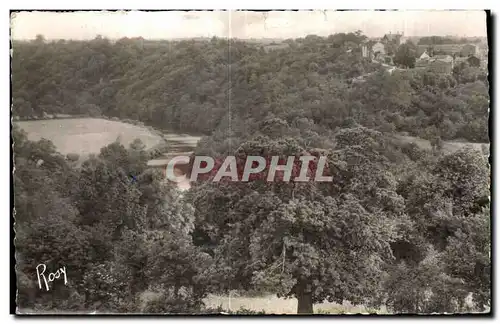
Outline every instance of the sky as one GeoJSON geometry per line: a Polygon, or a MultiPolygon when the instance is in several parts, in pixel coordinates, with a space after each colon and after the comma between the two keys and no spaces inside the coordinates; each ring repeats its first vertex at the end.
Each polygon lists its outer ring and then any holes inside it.
{"type": "Polygon", "coordinates": [[[159,39],[201,37],[272,38],[295,38],[313,34],[324,36],[336,33],[360,30],[369,37],[380,37],[389,32],[395,33],[400,32],[407,36],[451,35],[456,36],[486,36],[486,13],[481,11],[317,11],[271,11],[266,13],[247,11],[160,11],[156,12],[136,11],[120,12],[102,11],[58,12],[18,12],[11,20],[11,31],[13,39],[34,39],[37,34],[42,34],[47,39],[91,39],[98,35],[112,39],[141,36],[147,39],[159,39]]]}

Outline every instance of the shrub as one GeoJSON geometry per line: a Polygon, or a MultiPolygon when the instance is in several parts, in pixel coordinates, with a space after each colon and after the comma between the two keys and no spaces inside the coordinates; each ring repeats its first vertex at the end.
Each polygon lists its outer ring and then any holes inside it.
{"type": "Polygon", "coordinates": [[[264,315],[266,314],[264,310],[258,311],[250,310],[243,307],[235,311],[228,310],[224,309],[220,306],[216,308],[205,308],[199,312],[202,314],[217,314],[238,315],[264,315]]]}
{"type": "Polygon", "coordinates": [[[481,147],[482,153],[485,155],[489,156],[490,154],[490,148],[488,144],[482,144],[481,147]]]}
{"type": "Polygon", "coordinates": [[[146,302],[146,304],[143,310],[144,313],[157,314],[163,314],[167,313],[174,314],[187,314],[200,313],[203,305],[201,300],[188,295],[187,296],[181,295],[176,296],[170,292],[166,291],[157,297],[146,302]]]}
{"type": "Polygon", "coordinates": [[[79,154],[75,153],[68,153],[66,156],[67,160],[72,161],[70,162],[75,162],[79,160],[79,154]]]}
{"type": "Polygon", "coordinates": [[[416,161],[421,159],[424,155],[424,150],[423,150],[415,143],[404,143],[401,148],[402,152],[408,156],[412,161],[416,161]]]}

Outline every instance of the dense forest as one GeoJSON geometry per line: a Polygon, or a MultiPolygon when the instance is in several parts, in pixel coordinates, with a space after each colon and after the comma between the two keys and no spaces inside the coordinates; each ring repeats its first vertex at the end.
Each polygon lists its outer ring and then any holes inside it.
{"type": "Polygon", "coordinates": [[[28,309],[78,311],[96,309],[111,312],[195,313],[217,311],[204,307],[203,299],[209,293],[226,293],[232,290],[275,293],[279,296],[298,298],[298,313],[312,313],[314,304],[325,300],[386,307],[394,313],[482,311],[490,306],[490,229],[488,152],[465,148],[451,153],[442,149],[442,141],[488,142],[488,83],[486,71],[463,64],[450,75],[412,69],[386,72],[380,64],[363,59],[359,45],[367,38],[357,33],[285,40],[286,47],[272,51],[261,44],[217,38],[205,41],[149,41],[141,38],[110,41],[100,36],[90,41],[45,41],[41,36],[31,42],[12,42],[12,115],[21,119],[38,119],[50,114],[72,114],[137,120],[159,128],[204,133],[195,153],[217,157],[259,155],[326,155],[333,183],[252,181],[246,182],[194,183],[189,191],[181,196],[160,170],[148,169],[144,145],[137,140],[128,147],[113,142],[77,168],[60,154],[49,140],[29,141],[23,131],[14,126],[16,248],[19,305],[28,309]],[[55,282],[51,292],[39,290],[34,269],[39,262],[66,265],[71,275],[70,285],[55,282]],[[394,140],[401,133],[431,140],[432,150],[394,140]],[[155,299],[143,300],[144,291],[157,292],[155,299]],[[353,84],[352,79],[367,74],[365,82],[353,84]],[[139,175],[137,182],[130,182],[130,173],[139,175]]]}
{"type": "Polygon", "coordinates": [[[250,135],[266,119],[278,118],[289,124],[308,120],[323,132],[339,128],[348,121],[385,132],[404,132],[424,138],[439,137],[444,140],[461,139],[474,142],[488,142],[487,128],[489,99],[486,71],[474,67],[460,66],[450,75],[411,69],[390,74],[382,69],[380,65],[363,58],[359,46],[367,37],[358,34],[337,34],[325,38],[311,35],[302,39],[286,40],[287,48],[269,51],[259,44],[216,38],[206,41],[149,41],[142,39],[120,39],[114,43],[99,37],[91,41],[70,41],[44,42],[43,36],[32,42],[13,42],[12,63],[13,115],[25,118],[41,118],[46,113],[100,115],[137,120],[155,126],[209,134],[216,128],[226,128],[229,118],[232,125],[245,124],[250,135]],[[364,83],[350,86],[349,80],[373,72],[364,83]]]}

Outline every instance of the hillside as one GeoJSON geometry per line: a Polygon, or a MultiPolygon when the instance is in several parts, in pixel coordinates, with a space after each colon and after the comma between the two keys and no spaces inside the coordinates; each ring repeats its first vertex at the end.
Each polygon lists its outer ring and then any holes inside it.
{"type": "Polygon", "coordinates": [[[271,51],[263,50],[259,44],[238,40],[212,39],[208,42],[184,41],[147,41],[148,47],[140,39],[121,39],[113,43],[101,37],[90,41],[14,42],[12,63],[13,77],[13,115],[27,118],[59,113],[95,116],[103,115],[138,120],[155,127],[211,134],[215,129],[227,127],[229,115],[233,125],[245,123],[252,130],[257,129],[260,122],[272,116],[283,119],[290,125],[305,117],[314,124],[313,131],[321,133],[341,127],[348,119],[368,127],[407,132],[411,135],[420,137],[439,136],[445,140],[462,138],[472,142],[488,142],[487,127],[489,98],[486,76],[471,68],[456,72],[463,75],[442,75],[424,71],[393,74],[389,76],[383,73],[384,68],[363,58],[359,46],[366,36],[355,34],[336,34],[328,37],[308,36],[304,38],[286,41],[287,46],[271,51]],[[351,79],[380,70],[362,85],[348,85],[351,79]]]}
{"type": "MultiPolygon", "coordinates": [[[[453,153],[463,148],[470,147],[475,150],[482,153],[484,149],[489,153],[490,147],[490,143],[473,143],[469,142],[449,141],[443,141],[443,151],[447,153],[453,153]],[[485,149],[482,148],[485,147],[485,149]]],[[[400,135],[394,135],[395,139],[400,141],[400,143],[414,143],[418,145],[421,149],[430,150],[432,149],[431,141],[420,138],[410,136],[400,135]]]]}
{"type": "Polygon", "coordinates": [[[489,85],[486,71],[463,64],[448,74],[416,69],[394,69],[391,73],[362,55],[361,47],[368,37],[359,32],[321,37],[314,35],[282,42],[287,45],[266,51],[264,44],[225,39],[166,41],[135,39],[45,42],[42,36],[31,42],[13,42],[12,71],[12,115],[21,119],[42,119],[54,114],[83,115],[90,119],[47,120],[23,121],[27,134],[14,122],[13,133],[17,303],[21,308],[41,312],[72,312],[176,314],[225,313],[255,314],[256,310],[305,314],[348,311],[379,311],[394,314],[468,313],[491,310],[491,267],[490,164],[483,143],[488,143],[489,85]],[[151,158],[149,147],[161,140],[175,142],[176,146],[164,148],[156,157],[169,157],[195,145],[194,154],[215,159],[213,167],[203,171],[205,164],[194,165],[194,155],[187,166],[201,171],[181,194],[174,183],[165,180],[165,171],[147,165],[151,158]],[[50,291],[40,289],[32,270],[45,261],[51,270],[65,266],[71,276],[69,285],[60,279],[50,283],[50,291]],[[60,154],[76,149],[99,152],[75,167],[75,157],[60,154]],[[227,157],[234,175],[216,178],[227,157]],[[152,128],[202,136],[159,136],[152,128]],[[277,170],[258,161],[287,163],[287,170],[277,170]],[[98,117],[128,121],[125,127],[98,117]],[[255,171],[243,178],[244,167],[251,167],[255,171]],[[53,141],[39,139],[45,131],[53,141]],[[364,75],[364,83],[350,81],[364,75]],[[113,140],[120,133],[124,143],[113,140]]]}

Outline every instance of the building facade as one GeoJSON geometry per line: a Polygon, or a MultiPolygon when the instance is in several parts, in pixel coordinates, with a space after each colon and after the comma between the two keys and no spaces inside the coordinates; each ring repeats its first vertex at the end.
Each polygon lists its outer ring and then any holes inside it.
{"type": "Polygon", "coordinates": [[[378,42],[372,46],[372,51],[374,55],[375,58],[379,57],[377,56],[382,56],[386,54],[385,47],[383,43],[379,42],[378,42]]]}

